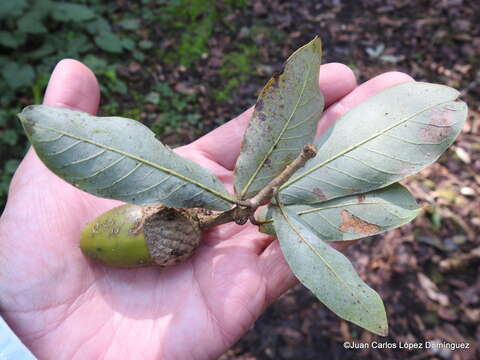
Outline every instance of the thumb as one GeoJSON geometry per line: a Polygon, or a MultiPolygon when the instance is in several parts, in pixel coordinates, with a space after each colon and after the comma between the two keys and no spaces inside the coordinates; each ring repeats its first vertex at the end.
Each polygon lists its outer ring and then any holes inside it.
{"type": "MultiPolygon", "coordinates": [[[[71,108],[95,114],[97,112],[100,96],[99,86],[95,76],[91,70],[80,62],[72,59],[64,59],[57,64],[50,78],[45,94],[43,103],[46,105],[71,108]]],[[[13,178],[10,186],[6,209],[14,203],[14,199],[19,200],[18,195],[21,191],[34,185],[34,182],[54,185],[56,186],[63,182],[51,173],[50,173],[39,159],[32,147],[22,161],[13,178]]],[[[47,185],[44,190],[49,187],[47,185]]]]}
{"type": "Polygon", "coordinates": [[[46,105],[71,108],[95,114],[98,109],[100,94],[98,83],[92,71],[87,67],[78,61],[71,59],[64,59],[57,64],[52,74],[45,94],[43,103],[46,105]]]}

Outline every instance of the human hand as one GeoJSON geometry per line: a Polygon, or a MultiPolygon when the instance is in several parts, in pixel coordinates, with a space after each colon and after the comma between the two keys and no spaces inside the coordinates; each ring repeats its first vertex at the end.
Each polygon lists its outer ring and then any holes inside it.
{"type": "MultiPolygon", "coordinates": [[[[0,221],[0,313],[26,345],[40,358],[71,359],[126,358],[207,359],[219,356],[248,330],[264,308],[296,282],[274,238],[260,233],[254,225],[239,226],[232,223],[212,228],[204,233],[202,244],[188,261],[170,268],[112,269],[91,263],[82,255],[78,245],[80,231],[85,224],[121,202],[96,197],[73,187],[51,173],[31,148],[12,180],[7,205],[0,221]]],[[[322,65],[320,84],[328,107],[322,117],[319,132],[323,131],[341,115],[379,90],[412,79],[403,73],[385,73],[357,87],[353,72],[341,64],[322,65]]],[[[251,108],[237,118],[191,144],[176,150],[179,154],[199,163],[214,172],[231,192],[233,185],[232,171],[238,156],[242,137],[252,113],[251,108]]],[[[95,77],[86,67],[74,60],[64,60],[57,65],[47,88],[44,103],[53,106],[65,106],[95,114],[98,108],[99,90],[95,77]]]]}

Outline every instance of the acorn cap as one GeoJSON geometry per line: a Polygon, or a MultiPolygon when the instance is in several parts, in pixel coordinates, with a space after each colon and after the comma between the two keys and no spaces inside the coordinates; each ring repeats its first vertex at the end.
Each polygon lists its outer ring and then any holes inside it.
{"type": "Polygon", "coordinates": [[[115,267],[140,267],[153,265],[168,266],[178,263],[189,257],[200,243],[201,237],[201,232],[196,219],[188,209],[177,209],[160,206],[149,206],[145,207],[128,204],[114,208],[100,216],[85,226],[81,234],[80,245],[81,249],[86,256],[105,265],[115,267]]]}

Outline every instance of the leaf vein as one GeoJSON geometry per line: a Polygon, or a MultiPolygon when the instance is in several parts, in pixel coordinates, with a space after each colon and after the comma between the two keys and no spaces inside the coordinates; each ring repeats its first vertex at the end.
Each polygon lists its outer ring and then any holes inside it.
{"type": "Polygon", "coordinates": [[[129,176],[139,168],[143,165],[143,163],[139,163],[125,174],[107,186],[102,188],[97,188],[97,190],[104,190],[112,187],[125,179],[129,176]]]}
{"type": "Polygon", "coordinates": [[[302,125],[311,120],[311,118],[317,114],[317,112],[315,112],[313,113],[303,120],[298,122],[294,125],[290,126],[286,131],[287,132],[291,130],[293,130],[297,128],[301,125],[302,125]]]}
{"type": "Polygon", "coordinates": [[[71,149],[76,146],[76,145],[81,143],[81,141],[76,141],[69,145],[65,148],[59,151],[50,153],[45,153],[45,155],[49,157],[59,155],[71,149]]]}
{"type": "MultiPolygon", "coordinates": [[[[306,239],[290,220],[290,219],[286,213],[284,208],[282,204],[279,204],[279,208],[282,215],[285,220],[290,228],[294,231],[303,243],[307,245],[310,249],[324,264],[327,268],[339,281],[347,290],[353,297],[358,298],[356,293],[351,290],[347,283],[335,270],[330,264],[310,242],[308,239],[306,239]]],[[[361,300],[360,305],[363,309],[366,314],[371,313],[361,300]]]]}
{"type": "MultiPolygon", "coordinates": [[[[328,181],[323,179],[317,178],[311,175],[307,175],[307,177],[315,181],[321,182],[332,186],[335,187],[345,190],[349,190],[352,191],[356,189],[349,187],[345,187],[328,181]]],[[[295,185],[291,185],[292,187],[295,185]]]]}
{"type": "MultiPolygon", "coordinates": [[[[281,189],[285,188],[309,174],[325,165],[346,154],[358,148],[364,144],[382,135],[389,136],[388,132],[393,129],[412,119],[421,114],[437,106],[450,102],[450,100],[441,103],[430,106],[402,119],[395,123],[357,143],[353,145],[333,156],[327,159],[303,173],[296,177],[283,184],[280,188],[281,189]]],[[[441,144],[442,142],[435,145],[441,144]]]]}
{"type": "Polygon", "coordinates": [[[165,176],[163,179],[156,183],[148,187],[143,189],[136,192],[123,194],[119,194],[119,196],[125,196],[138,195],[142,193],[146,192],[160,185],[165,182],[173,176],[169,174],[170,175],[165,176]]]}
{"type": "Polygon", "coordinates": [[[93,159],[101,155],[107,151],[105,149],[101,150],[101,151],[86,157],[63,165],[61,168],[63,169],[69,166],[73,165],[77,165],[82,163],[93,159]]]}
{"type": "Polygon", "coordinates": [[[350,177],[354,179],[358,180],[371,184],[375,185],[382,184],[382,182],[375,182],[365,179],[361,177],[356,176],[344,171],[334,167],[328,165],[324,166],[328,169],[329,169],[333,170],[350,177]]]}
{"type": "Polygon", "coordinates": [[[59,134],[61,135],[57,137],[52,139],[45,139],[39,140],[41,139],[36,140],[37,143],[44,143],[53,142],[58,140],[64,136],[64,134],[59,134]]]}
{"type": "MultiPolygon", "coordinates": [[[[324,216],[320,213],[315,214],[317,215],[323,219],[327,224],[328,225],[333,228],[336,232],[340,232],[340,231],[337,226],[330,221],[324,216]]],[[[318,231],[317,229],[314,230],[318,231]]]]}
{"type": "Polygon", "coordinates": [[[391,159],[406,163],[414,165],[421,165],[424,163],[419,162],[415,162],[403,159],[401,159],[383,152],[378,151],[367,147],[364,147],[362,148],[370,152],[375,153],[388,158],[391,159]]]}
{"type": "Polygon", "coordinates": [[[269,150],[268,150],[266,155],[257,168],[247,183],[242,190],[240,194],[242,198],[248,190],[251,185],[266,161],[271,155],[275,151],[279,151],[275,148],[281,139],[284,133],[287,129],[291,120],[297,109],[300,101],[303,96],[310,71],[309,70],[307,76],[305,76],[300,93],[296,103],[284,125],[277,138],[273,143],[269,150]]]}
{"type": "Polygon", "coordinates": [[[162,202],[163,202],[168,199],[175,193],[182,188],[188,184],[184,183],[181,183],[181,184],[172,190],[168,195],[164,197],[157,201],[162,202]]]}
{"type": "MultiPolygon", "coordinates": [[[[383,202],[367,202],[365,201],[361,203],[357,202],[344,203],[337,205],[332,205],[321,207],[305,210],[303,210],[297,213],[299,215],[307,214],[319,211],[330,209],[339,208],[343,208],[347,206],[362,205],[366,204],[370,205],[383,204],[383,202]]],[[[310,204],[314,204],[319,202],[314,202],[316,203],[308,203],[310,204]]]]}
{"type": "Polygon", "coordinates": [[[171,169],[166,168],[154,162],[145,159],[138,156],[112,147],[104,144],[98,143],[95,141],[68,133],[42,125],[28,121],[30,123],[37,127],[46,129],[54,132],[59,133],[71,138],[79,140],[105,149],[109,151],[123,155],[129,158],[140,162],[157,169],[168,174],[170,174],[182,180],[198,187],[202,188],[206,191],[225,201],[232,203],[236,203],[237,201],[228,195],[219,192],[205,185],[196,181],[185,175],[183,175],[171,169]]]}
{"type": "Polygon", "coordinates": [[[458,123],[458,121],[453,122],[448,124],[442,124],[428,123],[424,123],[420,121],[411,120],[412,123],[415,123],[421,125],[434,127],[441,128],[448,128],[452,127],[458,123]]]}
{"type": "Polygon", "coordinates": [[[94,172],[94,173],[84,177],[78,178],[75,179],[76,182],[86,180],[94,177],[107,170],[115,165],[127,157],[123,155],[105,167],[94,172]]]}
{"type": "Polygon", "coordinates": [[[385,134],[386,137],[389,137],[397,140],[408,144],[419,145],[438,145],[442,144],[445,140],[438,142],[423,142],[408,140],[404,138],[390,134],[385,134]]]}
{"type": "Polygon", "coordinates": [[[370,164],[369,164],[362,160],[350,155],[346,154],[344,156],[358,162],[363,164],[363,165],[379,172],[381,172],[390,175],[399,175],[402,173],[396,172],[392,172],[378,168],[370,164]]]}

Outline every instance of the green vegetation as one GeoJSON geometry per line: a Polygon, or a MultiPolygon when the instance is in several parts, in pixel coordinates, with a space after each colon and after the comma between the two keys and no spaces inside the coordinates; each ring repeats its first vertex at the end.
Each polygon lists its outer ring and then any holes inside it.
{"type": "Polygon", "coordinates": [[[15,115],[25,104],[40,103],[50,74],[55,64],[63,58],[75,58],[85,62],[94,70],[101,82],[103,95],[107,99],[116,94],[126,94],[127,85],[117,77],[115,69],[115,55],[135,50],[135,41],[125,35],[126,31],[112,32],[111,20],[106,17],[112,10],[112,5],[96,1],[86,1],[75,3],[46,0],[17,0],[0,2],[0,65],[3,71],[0,80],[0,102],[2,109],[0,113],[0,152],[2,156],[0,163],[0,209],[3,206],[11,177],[27,148],[22,132],[15,115]]]}
{"type": "Polygon", "coordinates": [[[247,80],[249,74],[253,73],[253,64],[255,64],[255,58],[259,52],[254,45],[238,44],[238,50],[225,55],[223,64],[219,71],[219,73],[225,83],[225,86],[215,91],[215,97],[217,101],[227,101],[238,86],[247,80]]]}
{"type": "Polygon", "coordinates": [[[152,131],[158,134],[172,131],[176,129],[186,122],[195,127],[202,116],[198,113],[196,98],[195,94],[180,94],[172,90],[170,86],[166,83],[159,83],[155,85],[154,90],[145,97],[145,101],[157,105],[159,109],[163,109],[151,127],[152,131]]]}
{"type": "MultiPolygon", "coordinates": [[[[115,114],[137,119],[146,123],[159,135],[186,127],[201,129],[201,111],[196,92],[178,90],[170,77],[158,80],[156,66],[165,64],[167,71],[179,66],[190,67],[193,71],[209,52],[209,41],[217,34],[228,34],[233,37],[240,31],[239,26],[227,19],[228,15],[247,7],[249,1],[177,0],[143,0],[139,2],[124,4],[95,0],[62,1],[58,0],[18,0],[0,2],[0,65],[3,69],[0,79],[0,209],[4,206],[11,177],[28,147],[15,115],[26,105],[40,103],[50,75],[56,63],[64,58],[75,58],[89,66],[98,77],[102,92],[101,115],[115,114]],[[131,81],[127,70],[122,72],[132,61],[139,65],[140,80],[131,81]],[[149,104],[151,110],[145,111],[149,104]]],[[[210,90],[217,102],[227,101],[236,89],[254,70],[251,65],[256,49],[245,38],[242,43],[232,43],[232,54],[225,54],[219,74],[222,78],[221,84],[210,90]]],[[[201,80],[192,80],[194,89],[201,80]]]]}
{"type": "MultiPolygon", "coordinates": [[[[177,39],[179,34],[181,34],[175,51],[160,51],[161,58],[168,62],[177,62],[186,67],[190,67],[201,58],[202,54],[208,53],[208,41],[215,32],[215,27],[218,23],[223,22],[224,17],[230,12],[236,8],[244,8],[248,3],[244,0],[237,1],[229,0],[221,2],[209,0],[172,0],[167,2],[168,4],[158,16],[157,20],[167,34],[173,34],[177,39]]],[[[229,25],[224,23],[224,27],[229,25]]]]}

